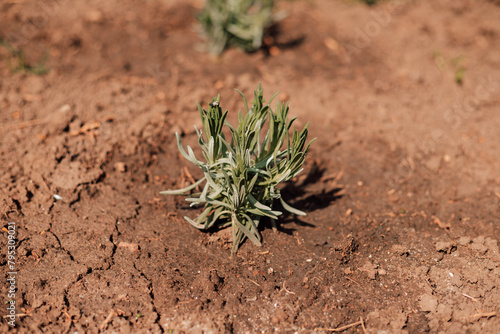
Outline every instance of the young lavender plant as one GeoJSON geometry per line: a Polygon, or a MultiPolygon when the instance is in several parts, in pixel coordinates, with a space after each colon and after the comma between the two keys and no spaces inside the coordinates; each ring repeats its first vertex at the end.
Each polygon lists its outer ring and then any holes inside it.
{"type": "Polygon", "coordinates": [[[305,215],[305,213],[286,204],[282,199],[278,185],[291,179],[301,172],[311,141],[306,144],[308,123],[300,133],[292,125],[296,117],[288,120],[289,104],[277,102],[274,112],[270,105],[277,92],[267,104],[263,97],[263,93],[260,84],[254,93],[254,99],[250,107],[243,93],[238,90],[244,102],[246,113],[238,112],[238,127],[231,126],[226,120],[227,110],[223,112],[220,103],[220,96],[213,98],[206,110],[198,104],[203,126],[202,130],[196,129],[204,160],[198,160],[191,147],[187,145],[187,152],[183,147],[180,136],[176,133],[177,143],[180,153],[203,171],[204,177],[184,189],[162,191],[161,194],[174,195],[186,194],[204,183],[202,192],[192,193],[186,199],[193,206],[203,205],[204,209],[196,219],[184,218],[196,228],[205,230],[217,225],[221,228],[231,226],[233,241],[231,254],[235,253],[246,237],[257,246],[261,246],[261,236],[258,229],[262,217],[269,217],[273,222],[283,213],[272,209],[274,199],[279,199],[284,209],[296,215],[305,215]],[[231,137],[228,141],[222,130],[225,124],[229,130],[231,137]],[[266,132],[263,127],[267,121],[266,132]]]}

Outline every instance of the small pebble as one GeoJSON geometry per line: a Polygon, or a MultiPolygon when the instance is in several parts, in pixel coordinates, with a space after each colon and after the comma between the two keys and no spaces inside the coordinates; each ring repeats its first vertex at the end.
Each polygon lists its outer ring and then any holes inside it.
{"type": "Polygon", "coordinates": [[[125,172],[126,172],[127,168],[126,164],[123,162],[116,162],[114,165],[115,170],[122,173],[125,172]]]}
{"type": "Polygon", "coordinates": [[[471,238],[469,237],[461,237],[458,241],[458,243],[462,246],[466,246],[470,244],[471,240],[471,238]]]}
{"type": "Polygon", "coordinates": [[[449,242],[437,242],[435,246],[437,252],[451,253],[455,247],[455,246],[453,243],[449,242]]]}

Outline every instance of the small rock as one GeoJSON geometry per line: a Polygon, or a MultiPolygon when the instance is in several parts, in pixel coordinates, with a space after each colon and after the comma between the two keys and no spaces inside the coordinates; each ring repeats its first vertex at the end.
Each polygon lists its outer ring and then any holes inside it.
{"type": "Polygon", "coordinates": [[[496,265],[494,261],[489,260],[485,260],[485,268],[491,271],[495,269],[496,267],[496,265]]]}
{"type": "Polygon", "coordinates": [[[436,245],[436,251],[438,252],[451,253],[456,247],[453,243],[449,242],[437,242],[436,245]]]}
{"type": "Polygon", "coordinates": [[[125,248],[132,252],[137,252],[141,249],[139,249],[139,245],[135,243],[124,242],[120,242],[118,245],[119,248],[125,248]]]}
{"type": "Polygon", "coordinates": [[[407,256],[409,255],[409,251],[406,248],[401,245],[394,245],[391,247],[391,251],[396,254],[401,256],[405,255],[407,256]]]}
{"type": "MultiPolygon", "coordinates": [[[[57,168],[53,175],[52,180],[53,184],[60,189],[73,190],[80,184],[94,182],[100,178],[104,173],[101,169],[97,168],[86,170],[85,169],[80,162],[76,161],[70,162],[67,160],[63,160],[57,167],[57,168]]],[[[67,201],[71,201],[70,199],[66,198],[67,201]]]]}
{"type": "Polygon", "coordinates": [[[476,243],[472,243],[470,246],[470,248],[476,251],[481,254],[485,254],[488,249],[485,245],[476,243]]]}
{"type": "Polygon", "coordinates": [[[423,311],[428,312],[432,312],[436,311],[438,304],[437,298],[430,294],[425,294],[421,296],[420,297],[419,305],[423,311]]]}
{"type": "Polygon", "coordinates": [[[386,270],[384,269],[379,269],[378,272],[378,274],[382,276],[387,274],[386,270]]]}
{"type": "Polygon", "coordinates": [[[465,268],[462,273],[463,273],[465,279],[469,282],[474,284],[478,282],[480,276],[482,275],[487,276],[487,273],[486,273],[482,270],[483,269],[473,265],[472,268],[465,268]]]}
{"type": "Polygon", "coordinates": [[[451,320],[452,314],[452,307],[450,307],[444,304],[439,304],[437,307],[437,313],[441,316],[439,317],[443,319],[442,320],[447,322],[447,321],[451,320]]]}
{"type": "Polygon", "coordinates": [[[488,247],[485,244],[485,238],[484,236],[480,236],[478,237],[473,239],[470,248],[482,254],[486,253],[488,251],[488,247]]]}
{"type": "Polygon", "coordinates": [[[224,81],[220,80],[216,81],[214,86],[216,90],[221,90],[224,86],[224,81]]]}
{"type": "Polygon", "coordinates": [[[126,164],[123,162],[116,162],[114,165],[114,169],[119,172],[123,173],[126,172],[127,168],[126,164]]]}
{"type": "Polygon", "coordinates": [[[274,314],[274,315],[271,319],[273,323],[278,324],[286,320],[287,319],[287,315],[282,309],[278,309],[274,314]]]}
{"type": "Polygon", "coordinates": [[[439,156],[435,156],[431,158],[430,158],[425,164],[428,169],[434,172],[436,172],[439,170],[441,162],[441,157],[439,156]]]}
{"type": "Polygon", "coordinates": [[[378,273],[378,271],[376,270],[378,266],[368,261],[363,267],[359,269],[361,271],[366,273],[369,279],[374,280],[375,280],[378,273]]]}
{"type": "Polygon", "coordinates": [[[419,277],[428,274],[430,270],[430,267],[426,266],[420,266],[414,269],[414,273],[415,277],[419,277]]]}
{"type": "Polygon", "coordinates": [[[428,324],[430,329],[432,332],[436,332],[439,328],[439,319],[435,318],[431,319],[428,324]]]}
{"type": "Polygon", "coordinates": [[[63,105],[56,111],[62,113],[66,113],[70,111],[71,110],[71,106],[69,104],[65,104],[63,105]]]}
{"type": "Polygon", "coordinates": [[[485,237],[484,236],[480,236],[478,237],[473,239],[473,243],[478,244],[484,245],[485,241],[485,237]]]}
{"type": "Polygon", "coordinates": [[[43,98],[41,94],[24,94],[23,96],[23,100],[27,102],[37,102],[42,101],[43,98]]]}
{"type": "Polygon", "coordinates": [[[446,253],[442,252],[438,252],[438,253],[434,259],[436,262],[440,262],[442,259],[443,261],[444,255],[446,253]]]}
{"type": "Polygon", "coordinates": [[[371,312],[368,314],[368,319],[371,320],[378,320],[380,318],[380,314],[378,310],[371,312]]]}
{"type": "Polygon", "coordinates": [[[92,10],[88,12],[87,11],[86,17],[87,21],[93,23],[99,23],[103,21],[103,13],[98,10],[92,10]]]}
{"type": "Polygon", "coordinates": [[[471,242],[471,238],[469,237],[461,237],[458,241],[459,245],[464,246],[468,246],[471,242]]]}
{"type": "Polygon", "coordinates": [[[491,238],[486,238],[485,240],[485,244],[490,252],[495,252],[495,253],[499,251],[498,241],[491,238]]]}
{"type": "Polygon", "coordinates": [[[159,92],[156,94],[156,98],[158,101],[162,101],[166,99],[166,96],[164,92],[159,92]]]}

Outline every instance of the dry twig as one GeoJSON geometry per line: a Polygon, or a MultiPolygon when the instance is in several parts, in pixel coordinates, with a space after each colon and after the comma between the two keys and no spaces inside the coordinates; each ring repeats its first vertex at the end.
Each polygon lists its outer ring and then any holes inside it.
{"type": "Polygon", "coordinates": [[[473,297],[468,295],[464,293],[462,293],[463,296],[468,298],[474,301],[474,302],[478,302],[478,300],[473,297]]]}
{"type": "Polygon", "coordinates": [[[367,333],[366,329],[364,325],[364,321],[361,316],[360,318],[361,319],[357,322],[344,326],[336,328],[316,328],[315,331],[321,331],[337,332],[341,332],[353,327],[361,325],[364,333],[367,333]]]}
{"type": "Polygon", "coordinates": [[[360,317],[361,325],[364,333],[366,334],[367,332],[366,328],[364,324],[364,322],[362,318],[363,317],[360,317]]]}
{"type": "Polygon", "coordinates": [[[451,229],[451,225],[449,223],[445,223],[441,221],[438,217],[434,216],[432,216],[433,222],[439,226],[440,228],[448,230],[451,229]]]}
{"type": "Polygon", "coordinates": [[[295,294],[295,292],[290,291],[287,289],[285,283],[286,285],[286,281],[283,281],[283,290],[288,293],[293,294],[295,294]]]}
{"type": "Polygon", "coordinates": [[[479,319],[482,318],[489,318],[494,317],[496,316],[496,312],[490,312],[486,313],[478,313],[473,315],[472,317],[479,319]]]}
{"type": "Polygon", "coordinates": [[[103,321],[99,327],[99,328],[101,331],[105,329],[108,323],[111,322],[111,321],[113,317],[117,316],[117,313],[112,309],[104,321],[103,321]]]}
{"type": "Polygon", "coordinates": [[[248,278],[249,281],[253,283],[257,286],[260,287],[261,285],[257,283],[257,282],[253,280],[248,278]]]}
{"type": "MultiPolygon", "coordinates": [[[[22,313],[20,314],[15,314],[16,317],[22,317],[31,316],[30,314],[26,313],[22,313]]],[[[10,315],[4,315],[3,318],[5,319],[10,317],[10,315]]]]}
{"type": "Polygon", "coordinates": [[[73,324],[73,320],[72,318],[66,310],[64,310],[63,313],[69,321],[68,325],[64,333],[66,334],[70,332],[72,324],[73,324]]]}
{"type": "Polygon", "coordinates": [[[44,119],[33,119],[35,120],[31,120],[17,123],[11,123],[3,125],[0,128],[1,130],[5,130],[11,128],[16,128],[21,129],[45,123],[47,121],[44,119]]]}
{"type": "Polygon", "coordinates": [[[349,280],[350,281],[351,281],[360,286],[361,284],[354,280],[346,276],[344,277],[349,280]]]}
{"type": "Polygon", "coordinates": [[[197,182],[195,180],[189,171],[186,165],[184,168],[184,171],[185,175],[189,182],[193,183],[197,182]]]}

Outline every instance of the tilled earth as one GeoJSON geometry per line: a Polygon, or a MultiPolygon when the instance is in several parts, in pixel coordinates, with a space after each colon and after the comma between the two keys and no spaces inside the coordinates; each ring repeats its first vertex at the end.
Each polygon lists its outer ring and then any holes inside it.
{"type": "Polygon", "coordinates": [[[16,72],[17,60],[6,47],[0,47],[0,130],[0,215],[5,237],[0,240],[3,284],[0,332],[93,333],[103,332],[136,333],[328,333],[335,329],[361,333],[497,333],[500,327],[500,130],[500,7],[496,1],[385,1],[373,6],[351,1],[279,1],[278,8],[287,14],[266,41],[266,49],[250,54],[230,49],[218,60],[206,55],[195,28],[201,1],[69,1],[40,2],[27,0],[1,2],[0,37],[24,52],[28,66],[46,60],[47,75],[37,76],[28,68],[16,72]],[[234,87],[251,94],[260,82],[268,99],[279,89],[279,100],[287,100],[300,128],[310,121],[310,138],[315,138],[303,173],[281,190],[287,201],[308,213],[307,217],[282,216],[275,233],[268,222],[264,222],[262,248],[245,241],[236,256],[230,257],[231,239],[227,230],[204,232],[194,229],[182,217],[198,214],[179,196],[159,196],[161,190],[183,187],[201,175],[178,154],[174,136],[175,131],[199,154],[194,126],[199,124],[196,101],[206,105],[218,93],[233,125],[243,105],[234,87]],[[8,246],[13,225],[16,237],[15,269],[9,267],[8,246]],[[9,324],[9,306],[15,301],[16,325],[9,324]],[[15,297],[9,297],[10,279],[15,271],[15,297]]]}

